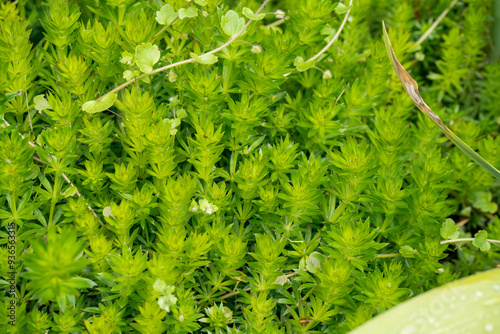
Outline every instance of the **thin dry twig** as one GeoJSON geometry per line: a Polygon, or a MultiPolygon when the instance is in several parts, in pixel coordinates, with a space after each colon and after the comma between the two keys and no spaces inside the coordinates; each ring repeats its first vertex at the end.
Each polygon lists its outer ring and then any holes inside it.
{"type": "Polygon", "coordinates": [[[397,76],[400,80],[406,92],[418,108],[430,118],[451,141],[470,158],[480,166],[500,181],[500,171],[493,166],[481,156],[472,149],[443,123],[439,116],[434,113],[425,102],[419,93],[418,84],[409,74],[400,63],[397,58],[392,47],[384,22],[382,20],[384,42],[386,47],[387,53],[394,71],[397,76]]]}
{"type": "Polygon", "coordinates": [[[416,45],[420,45],[421,43],[427,39],[427,38],[435,29],[448,13],[453,7],[457,4],[458,0],[453,0],[450,4],[434,22],[427,30],[414,44],[414,46],[416,45]]]}
{"type": "Polygon", "coordinates": [[[461,227],[463,226],[470,221],[470,218],[466,218],[462,220],[456,224],[457,226],[461,227]]]}

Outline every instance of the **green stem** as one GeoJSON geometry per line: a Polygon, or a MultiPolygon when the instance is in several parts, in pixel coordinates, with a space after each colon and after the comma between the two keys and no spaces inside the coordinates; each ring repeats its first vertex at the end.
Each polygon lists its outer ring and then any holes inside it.
{"type": "Polygon", "coordinates": [[[272,23],[265,26],[265,28],[269,28],[273,27],[278,26],[285,22],[285,19],[282,19],[278,20],[272,23]]]}
{"type": "Polygon", "coordinates": [[[347,202],[343,201],[342,202],[336,210],[333,217],[328,221],[331,223],[332,223],[336,221],[339,217],[340,215],[344,210],[347,205],[347,202]]]}
{"type": "Polygon", "coordinates": [[[125,10],[125,6],[120,6],[118,10],[118,25],[121,26],[123,25],[124,21],[125,10]]]}
{"type": "Polygon", "coordinates": [[[49,221],[48,225],[49,227],[52,225],[53,217],[55,206],[57,202],[57,191],[58,187],[59,175],[60,174],[56,173],[55,178],[53,189],[50,212],[49,217],[49,221]]]}
{"type": "Polygon", "coordinates": [[[381,254],[377,255],[377,258],[390,258],[400,256],[402,255],[399,253],[393,253],[391,254],[381,254]]]}
{"type": "Polygon", "coordinates": [[[491,32],[493,42],[493,46],[490,55],[490,61],[497,61],[500,57],[500,0],[495,0],[494,2],[492,11],[493,21],[491,32]]]}
{"type": "Polygon", "coordinates": [[[15,217],[17,217],[17,212],[16,199],[16,195],[14,192],[11,194],[12,210],[12,215],[15,217]]]}
{"type": "MultiPolygon", "coordinates": [[[[474,238],[460,238],[462,239],[458,239],[444,240],[440,242],[441,245],[451,243],[466,242],[470,242],[474,241],[474,238]]],[[[390,254],[381,254],[377,255],[377,258],[390,258],[400,256],[402,255],[399,253],[392,253],[390,254]]],[[[488,239],[486,239],[487,242],[491,243],[500,247],[500,240],[488,239]]],[[[418,251],[414,250],[415,254],[418,251]]]]}
{"type": "Polygon", "coordinates": [[[316,54],[307,60],[306,62],[314,61],[317,59],[330,48],[333,43],[337,40],[347,21],[349,17],[350,12],[351,12],[353,0],[350,0],[348,6],[351,7],[346,13],[342,22],[338,30],[331,40],[329,41],[325,47],[316,54]]]}
{"type": "MultiPolygon", "coordinates": [[[[475,238],[460,238],[462,239],[458,239],[444,240],[439,243],[443,244],[460,242],[470,242],[475,240],[475,238]]],[[[488,239],[485,240],[500,247],[500,240],[488,239]]]]}
{"type": "MultiPolygon", "coordinates": [[[[344,199],[341,204],[337,208],[333,216],[328,222],[331,223],[335,222],[339,217],[346,207],[347,205],[347,203],[344,199]]],[[[346,197],[349,198],[351,197],[352,193],[352,184],[349,188],[348,193],[346,197]]]]}
{"type": "MultiPolygon", "coordinates": [[[[348,6],[351,7],[346,13],[342,22],[339,28],[336,33],[323,49],[313,56],[303,63],[305,63],[311,62],[315,61],[330,48],[340,35],[349,17],[352,8],[353,0],[350,0],[348,6]]],[[[295,71],[295,69],[283,75],[285,77],[287,77],[295,71]]]]}
{"type": "Polygon", "coordinates": [[[227,94],[228,92],[229,80],[231,75],[233,64],[233,62],[232,61],[228,61],[228,65],[227,70],[223,79],[223,85],[222,90],[223,94],[227,94]]]}
{"type": "Polygon", "coordinates": [[[17,113],[16,116],[16,120],[20,127],[20,132],[24,132],[24,123],[23,114],[21,113],[17,113]]]}

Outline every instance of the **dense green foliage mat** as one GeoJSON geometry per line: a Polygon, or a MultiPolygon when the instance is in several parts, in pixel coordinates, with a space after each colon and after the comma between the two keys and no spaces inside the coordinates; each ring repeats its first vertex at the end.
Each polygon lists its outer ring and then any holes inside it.
{"type": "Polygon", "coordinates": [[[330,0],[164,0],[49,0],[1,1],[0,13],[0,333],[347,333],[358,327],[359,333],[396,330],[416,330],[415,323],[437,300],[443,308],[430,325],[465,330],[458,321],[481,318],[476,333],[489,333],[500,327],[496,316],[500,308],[498,268],[500,261],[500,222],[498,215],[500,151],[500,15],[500,0],[356,0],[341,2],[330,0]],[[454,288],[459,299],[449,303],[442,293],[454,288]]]}

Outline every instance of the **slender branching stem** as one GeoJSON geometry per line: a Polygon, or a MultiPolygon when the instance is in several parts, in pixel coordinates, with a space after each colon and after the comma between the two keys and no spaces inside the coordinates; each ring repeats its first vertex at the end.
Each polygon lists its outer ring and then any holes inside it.
{"type": "Polygon", "coordinates": [[[381,254],[377,255],[377,258],[391,258],[399,256],[401,256],[401,254],[399,253],[392,253],[390,254],[381,254]]]}
{"type": "Polygon", "coordinates": [[[342,201],[340,205],[339,205],[335,211],[334,215],[333,216],[329,221],[331,223],[335,222],[339,217],[342,212],[343,212],[347,205],[347,202],[343,201],[342,201]]]}
{"type": "Polygon", "coordinates": [[[265,28],[269,28],[278,26],[285,22],[287,20],[285,19],[280,19],[276,21],[269,24],[265,26],[265,28]]]}
{"type": "MultiPolygon", "coordinates": [[[[326,46],[316,54],[304,62],[306,63],[311,61],[315,61],[317,59],[329,49],[338,38],[344,27],[349,17],[352,8],[351,8],[349,8],[345,15],[345,16],[338,30],[332,39],[328,42],[326,46]]],[[[285,77],[289,76],[294,71],[284,74],[285,77]]],[[[353,0],[350,0],[349,5],[349,7],[353,6],[352,5],[353,0]]]]}
{"type": "Polygon", "coordinates": [[[54,182],[53,189],[51,204],[48,224],[49,228],[52,226],[53,221],[53,217],[55,206],[57,202],[57,193],[59,185],[59,174],[57,171],[55,174],[55,178],[54,182]]]}
{"type": "MultiPolygon", "coordinates": [[[[345,209],[347,205],[347,203],[345,200],[341,202],[341,203],[336,209],[333,216],[328,222],[330,223],[334,223],[339,218],[341,214],[345,209]]],[[[350,186],[349,189],[348,193],[346,197],[350,197],[352,194],[352,186],[350,186]]]]}
{"type": "MultiPolygon", "coordinates": [[[[474,238],[459,238],[461,239],[456,239],[444,240],[440,242],[441,245],[451,243],[467,242],[471,242],[474,241],[474,238]]],[[[399,253],[392,253],[390,254],[381,254],[377,255],[377,258],[390,258],[400,256],[402,255],[399,253]]],[[[485,240],[490,243],[500,247],[500,240],[488,239],[485,240]]],[[[414,250],[415,254],[418,251],[414,250]]]]}
{"type": "MultiPolygon", "coordinates": [[[[462,242],[470,242],[475,240],[475,238],[463,238],[459,239],[455,239],[445,240],[441,241],[441,244],[453,243],[462,242]]],[[[500,247],[500,240],[488,239],[485,240],[500,247]]]]}
{"type": "MultiPolygon", "coordinates": [[[[171,64],[158,68],[149,73],[144,73],[130,80],[115,88],[95,100],[97,102],[101,100],[108,95],[115,93],[119,91],[140,79],[153,74],[165,71],[172,68],[186,64],[195,62],[195,58],[191,58],[171,64]]],[[[222,50],[234,42],[237,38],[243,34],[253,21],[254,20],[249,20],[242,29],[232,36],[227,42],[216,48],[212,50],[202,54],[198,57],[204,57],[202,56],[213,54],[222,50]]],[[[269,0],[265,0],[259,8],[254,14],[258,14],[265,6],[269,0]]]]}
{"type": "MultiPolygon", "coordinates": [[[[345,15],[345,16],[338,30],[332,39],[328,42],[326,46],[316,54],[307,60],[306,62],[314,61],[327,51],[339,37],[349,17],[352,8],[349,8],[345,15]]],[[[348,7],[352,6],[352,4],[353,0],[350,0],[348,7]]]]}

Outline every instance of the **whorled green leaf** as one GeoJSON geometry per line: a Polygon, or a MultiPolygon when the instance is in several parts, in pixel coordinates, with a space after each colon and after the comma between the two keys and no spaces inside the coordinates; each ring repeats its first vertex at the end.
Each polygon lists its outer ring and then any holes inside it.
{"type": "Polygon", "coordinates": [[[153,69],[154,64],[158,62],[160,58],[160,52],[157,45],[153,45],[150,43],[144,43],[144,44],[137,46],[135,51],[136,63],[137,65],[143,73],[151,73],[153,69]]]}
{"type": "Polygon", "coordinates": [[[117,94],[111,94],[104,96],[103,100],[97,101],[91,101],[85,102],[82,106],[82,110],[88,113],[96,113],[101,112],[111,107],[115,102],[117,98],[117,94]]]}
{"type": "Polygon", "coordinates": [[[372,334],[376,333],[393,334],[409,333],[413,334],[446,333],[497,333],[500,329],[500,269],[493,269],[452,282],[415,297],[383,313],[351,332],[351,334],[372,334]]]}
{"type": "Polygon", "coordinates": [[[5,95],[1,98],[0,99],[0,103],[4,103],[12,100],[17,96],[21,95],[22,91],[21,89],[20,91],[9,93],[3,94],[5,95]]]}
{"type": "Polygon", "coordinates": [[[230,10],[222,17],[221,22],[221,26],[223,30],[227,35],[232,36],[236,34],[238,32],[243,28],[245,24],[245,20],[244,18],[240,18],[238,14],[233,10],[230,10]]]}
{"type": "Polygon", "coordinates": [[[256,21],[261,20],[265,17],[265,14],[261,13],[262,14],[255,14],[250,8],[244,7],[242,11],[242,14],[248,18],[248,19],[256,21]]]}
{"type": "Polygon", "coordinates": [[[384,41],[391,64],[395,73],[400,80],[405,90],[417,107],[428,116],[432,119],[432,120],[452,142],[468,156],[479,165],[495,177],[500,180],[500,171],[499,171],[473,150],[447,127],[444,124],[439,117],[429,108],[420,95],[417,82],[412,78],[399,62],[393,50],[384,22],[383,22],[383,31],[384,41]]]}
{"type": "Polygon", "coordinates": [[[161,24],[164,25],[169,25],[177,18],[178,14],[171,5],[167,4],[163,6],[162,6],[160,10],[156,12],[156,21],[161,24]]]}
{"type": "Polygon", "coordinates": [[[22,94],[22,90],[19,90],[19,91],[11,93],[7,93],[0,97],[0,114],[3,114],[3,111],[6,103],[12,100],[16,97],[22,94]]]}

